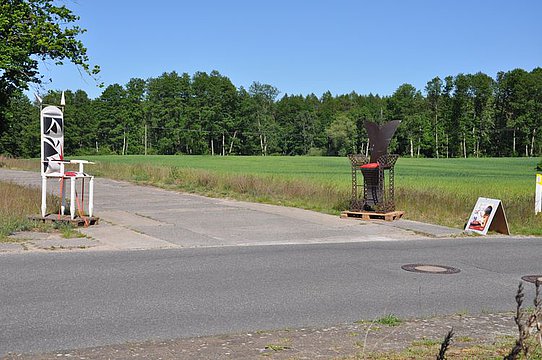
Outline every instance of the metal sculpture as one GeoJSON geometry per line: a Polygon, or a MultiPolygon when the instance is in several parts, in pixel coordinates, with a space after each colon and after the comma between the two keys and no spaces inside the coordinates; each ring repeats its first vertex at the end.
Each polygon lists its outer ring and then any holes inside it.
{"type": "Polygon", "coordinates": [[[395,210],[394,191],[394,167],[399,155],[391,154],[387,154],[387,149],[396,130],[400,123],[399,119],[387,123],[381,126],[372,122],[365,122],[364,125],[367,131],[369,139],[370,157],[360,154],[349,155],[352,167],[352,195],[350,205],[350,211],[389,212],[395,210]],[[362,173],[363,180],[362,184],[358,184],[358,171],[362,173]],[[359,186],[363,188],[362,192],[358,191],[359,186]]]}
{"type": "Polygon", "coordinates": [[[65,160],[63,155],[64,153],[64,118],[63,113],[65,102],[63,93],[60,106],[44,105],[38,95],[36,97],[40,103],[41,156],[42,197],[41,212],[42,217],[46,218],[47,180],[51,178],[60,181],[60,194],[62,203],[59,215],[64,214],[66,206],[66,202],[65,193],[66,189],[64,182],[69,179],[70,185],[70,217],[73,221],[76,215],[76,202],[79,209],[79,215],[84,217],[84,185],[85,180],[89,180],[88,197],[88,216],[92,218],[93,212],[93,203],[94,177],[84,172],[83,165],[91,162],[84,160],[65,160]],[[65,164],[74,164],[78,165],[78,171],[66,171],[65,164]],[[80,180],[81,184],[81,199],[78,197],[76,189],[76,180],[80,180]]]}

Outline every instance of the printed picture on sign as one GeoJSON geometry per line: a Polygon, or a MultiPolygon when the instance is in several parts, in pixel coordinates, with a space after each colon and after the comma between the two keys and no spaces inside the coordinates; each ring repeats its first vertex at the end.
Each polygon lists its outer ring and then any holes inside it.
{"type": "Polygon", "coordinates": [[[485,236],[489,230],[498,232],[504,234],[509,235],[510,233],[503,205],[499,199],[494,199],[479,197],[465,226],[465,231],[470,232],[474,232],[485,236]]]}
{"type": "Polygon", "coordinates": [[[473,218],[469,224],[468,228],[471,230],[483,231],[487,225],[489,221],[490,216],[493,210],[493,206],[488,204],[483,204],[482,207],[475,209],[473,216],[473,218]]]}

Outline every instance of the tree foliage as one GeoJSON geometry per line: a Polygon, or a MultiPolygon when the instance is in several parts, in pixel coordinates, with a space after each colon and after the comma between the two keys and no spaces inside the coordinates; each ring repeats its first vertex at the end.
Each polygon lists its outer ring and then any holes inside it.
{"type": "MultiPolygon", "coordinates": [[[[98,65],[91,68],[86,48],[78,38],[85,30],[76,25],[78,18],[65,5],[57,6],[53,0],[2,0],[0,4],[0,152],[18,156],[31,156],[36,154],[36,149],[32,145],[39,136],[39,125],[32,121],[35,117],[35,110],[31,106],[30,102],[20,91],[28,89],[29,83],[41,83],[43,78],[38,69],[40,62],[52,61],[59,66],[68,60],[93,77],[99,73],[98,65]]],[[[77,105],[77,112],[81,113],[79,101],[74,101],[77,105]]],[[[79,139],[78,145],[84,146],[79,139]]]]}
{"type": "MultiPolygon", "coordinates": [[[[351,153],[366,153],[369,146],[364,121],[384,122],[395,119],[402,120],[389,150],[404,156],[422,157],[538,156],[542,154],[542,69],[527,71],[517,69],[497,74],[496,80],[482,73],[434,78],[428,82],[423,93],[410,84],[403,84],[390,96],[347,94],[333,96],[329,91],[319,98],[315,95],[280,95],[279,90],[272,85],[255,82],[248,89],[236,88],[228,78],[217,71],[190,74],[167,73],[145,80],[133,77],[126,85],[114,84],[107,87],[97,99],[90,99],[83,90],[66,91],[66,154],[83,153],[152,154],[269,155],[299,155],[316,154],[342,156],[351,153]]],[[[38,111],[22,93],[18,92],[4,110],[6,115],[0,135],[0,152],[20,156],[36,156],[39,149],[36,142],[39,135],[38,111]]],[[[51,103],[57,103],[61,92],[52,91],[43,99],[51,103]]]]}
{"type": "Polygon", "coordinates": [[[4,0],[0,6],[0,91],[5,96],[10,94],[16,89],[27,89],[29,83],[40,83],[42,79],[38,72],[39,61],[51,60],[58,64],[62,64],[66,59],[79,66],[89,74],[96,75],[99,71],[98,67],[91,68],[86,48],[78,38],[85,30],[74,24],[79,18],[63,5],[57,7],[52,0],[4,0]]]}

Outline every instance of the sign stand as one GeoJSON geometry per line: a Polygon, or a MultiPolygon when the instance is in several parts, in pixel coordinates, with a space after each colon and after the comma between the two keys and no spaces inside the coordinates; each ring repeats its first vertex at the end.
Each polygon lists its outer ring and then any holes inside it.
{"type": "Polygon", "coordinates": [[[536,182],[535,203],[535,215],[542,212],[542,174],[536,174],[536,182]]]}
{"type": "Polygon", "coordinates": [[[506,235],[510,235],[509,228],[503,205],[500,200],[479,197],[465,228],[465,231],[470,232],[474,232],[479,234],[486,235],[489,230],[495,231],[506,235]]]}

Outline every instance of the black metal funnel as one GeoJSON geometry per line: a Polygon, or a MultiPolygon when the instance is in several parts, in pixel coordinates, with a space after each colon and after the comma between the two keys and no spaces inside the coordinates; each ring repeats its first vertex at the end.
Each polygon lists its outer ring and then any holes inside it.
{"type": "Polygon", "coordinates": [[[378,158],[383,155],[387,153],[387,149],[394,134],[401,121],[399,120],[393,120],[395,121],[390,121],[385,124],[381,126],[373,122],[366,121],[364,124],[366,130],[368,134],[370,146],[370,162],[372,163],[377,162],[378,158]]]}

